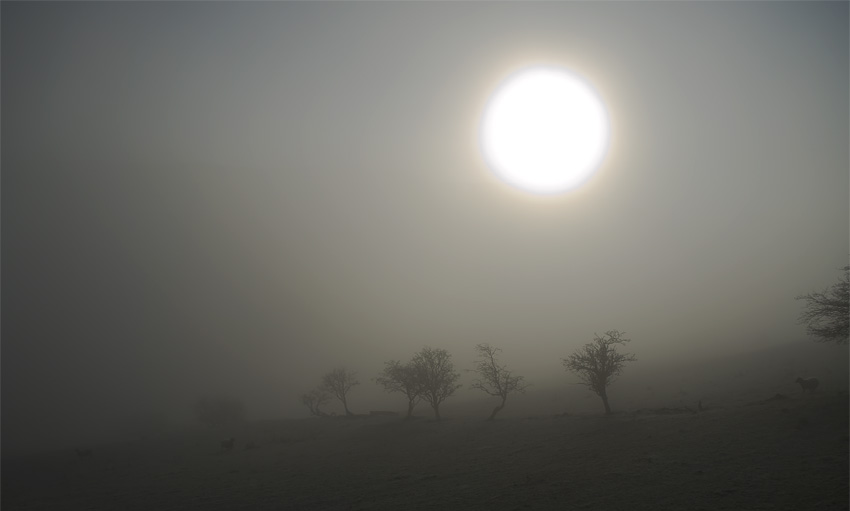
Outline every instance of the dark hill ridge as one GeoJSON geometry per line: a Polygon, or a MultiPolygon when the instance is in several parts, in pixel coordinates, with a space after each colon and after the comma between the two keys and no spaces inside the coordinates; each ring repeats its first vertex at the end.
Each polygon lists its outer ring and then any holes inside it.
{"type": "Polygon", "coordinates": [[[296,509],[300,510],[397,509],[706,509],[842,510],[848,508],[848,393],[831,392],[813,396],[778,398],[768,395],[747,405],[726,406],[699,413],[673,408],[617,413],[609,417],[592,415],[502,419],[494,422],[450,418],[439,423],[422,417],[412,421],[386,417],[336,418],[248,423],[237,431],[211,431],[97,447],[84,459],[69,451],[3,461],[3,509],[296,509]],[[219,440],[233,436],[238,440],[232,452],[222,452],[219,440]]]}

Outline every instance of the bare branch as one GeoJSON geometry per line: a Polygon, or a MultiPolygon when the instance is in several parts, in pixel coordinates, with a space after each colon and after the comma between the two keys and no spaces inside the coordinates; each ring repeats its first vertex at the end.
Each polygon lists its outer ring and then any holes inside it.
{"type": "Polygon", "coordinates": [[[601,337],[595,334],[593,342],[586,344],[576,352],[562,360],[564,367],[578,376],[581,384],[585,385],[602,398],[606,413],[611,413],[607,398],[607,388],[619,375],[627,362],[635,361],[636,357],[632,354],[625,354],[617,352],[617,346],[627,344],[630,340],[623,337],[624,333],[617,330],[609,330],[601,337]]]}
{"type": "Polygon", "coordinates": [[[374,381],[383,387],[387,392],[399,392],[405,395],[408,399],[408,411],[407,418],[411,418],[413,409],[418,402],[424,390],[423,385],[423,380],[421,372],[413,362],[403,364],[398,361],[392,360],[385,363],[385,367],[382,372],[374,381]]]}
{"type": "Polygon", "coordinates": [[[822,292],[815,292],[804,295],[797,296],[796,300],[805,300],[805,307],[801,313],[798,321],[807,325],[807,333],[816,337],[819,342],[835,342],[840,345],[847,344],[850,337],[850,265],[843,267],[844,276],[836,283],[822,292]]]}
{"type": "Polygon", "coordinates": [[[360,384],[356,379],[356,373],[349,371],[343,367],[339,367],[326,374],[322,379],[322,383],[318,389],[329,393],[341,401],[344,407],[346,415],[352,415],[347,406],[347,397],[348,393],[352,387],[360,384]]]}
{"type": "Polygon", "coordinates": [[[301,403],[308,407],[312,415],[322,417],[326,416],[327,414],[319,409],[321,406],[326,404],[330,399],[330,395],[319,389],[315,389],[301,396],[301,403]]]}
{"type": "Polygon", "coordinates": [[[515,392],[524,392],[528,385],[524,383],[524,377],[515,375],[504,365],[498,365],[497,356],[501,350],[485,343],[476,345],[476,350],[478,354],[478,358],[472,371],[478,375],[470,387],[480,390],[492,396],[501,398],[501,404],[494,409],[488,420],[493,420],[498,412],[503,408],[508,395],[515,392]]]}
{"type": "Polygon", "coordinates": [[[439,406],[444,400],[452,395],[461,385],[456,383],[460,375],[454,370],[454,366],[451,361],[451,356],[446,350],[426,347],[414,356],[412,363],[421,380],[422,388],[421,396],[430,403],[434,410],[436,419],[440,421],[439,406]]]}

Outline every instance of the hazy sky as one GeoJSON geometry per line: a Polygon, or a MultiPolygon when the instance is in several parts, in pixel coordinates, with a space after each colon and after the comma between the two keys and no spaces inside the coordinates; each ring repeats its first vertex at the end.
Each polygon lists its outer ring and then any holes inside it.
{"type": "Polygon", "coordinates": [[[244,397],[255,415],[303,414],[295,399],[339,363],[360,371],[364,389],[385,360],[408,357],[425,344],[450,349],[465,368],[476,342],[490,342],[505,349],[505,360],[527,372],[562,372],[558,359],[599,332],[625,329],[640,360],[693,356],[805,338],[794,296],[834,283],[850,252],[850,213],[848,4],[844,2],[570,2],[26,3],[2,2],[2,393],[4,433],[31,432],[85,413],[114,419],[184,408],[202,393],[228,392],[244,397]],[[491,175],[478,149],[478,124],[489,96],[509,73],[534,63],[566,66],[593,84],[612,118],[612,144],[601,168],[580,190],[542,198],[510,187],[491,175]]]}

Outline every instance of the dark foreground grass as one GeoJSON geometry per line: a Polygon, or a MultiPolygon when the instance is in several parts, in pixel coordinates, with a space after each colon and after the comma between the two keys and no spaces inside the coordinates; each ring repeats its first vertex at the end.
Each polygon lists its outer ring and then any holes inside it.
{"type": "Polygon", "coordinates": [[[195,509],[199,510],[264,509],[296,510],[419,509],[791,510],[848,510],[848,394],[835,393],[810,396],[768,399],[745,406],[718,408],[696,413],[685,410],[662,410],[622,413],[609,416],[566,416],[486,421],[461,419],[404,421],[394,418],[329,419],[254,423],[237,432],[237,444],[233,452],[222,452],[219,439],[231,436],[222,432],[156,439],[94,448],[91,457],[79,457],[72,451],[3,460],[2,509],[16,509],[195,509]]]}

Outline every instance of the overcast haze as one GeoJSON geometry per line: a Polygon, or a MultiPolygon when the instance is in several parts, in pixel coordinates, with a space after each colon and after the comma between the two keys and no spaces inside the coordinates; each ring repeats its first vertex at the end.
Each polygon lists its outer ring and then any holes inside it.
{"type": "Polygon", "coordinates": [[[487,341],[503,349],[505,361],[533,380],[571,381],[558,360],[606,329],[625,330],[640,364],[717,357],[806,339],[795,295],[825,288],[836,280],[850,250],[848,4],[843,2],[601,3],[240,3],[2,3],[2,388],[4,448],[52,433],[58,423],[92,427],[156,417],[183,420],[199,394],[229,393],[245,399],[251,418],[306,416],[296,398],[341,363],[361,374],[352,409],[404,407],[370,383],[385,359],[406,359],[425,344],[450,350],[461,368],[468,368],[474,344],[487,341]],[[609,150],[598,172],[579,189],[552,197],[536,196],[505,185],[489,171],[478,148],[478,125],[489,96],[510,73],[533,64],[563,65],[585,78],[602,98],[613,122],[609,150]]]}

